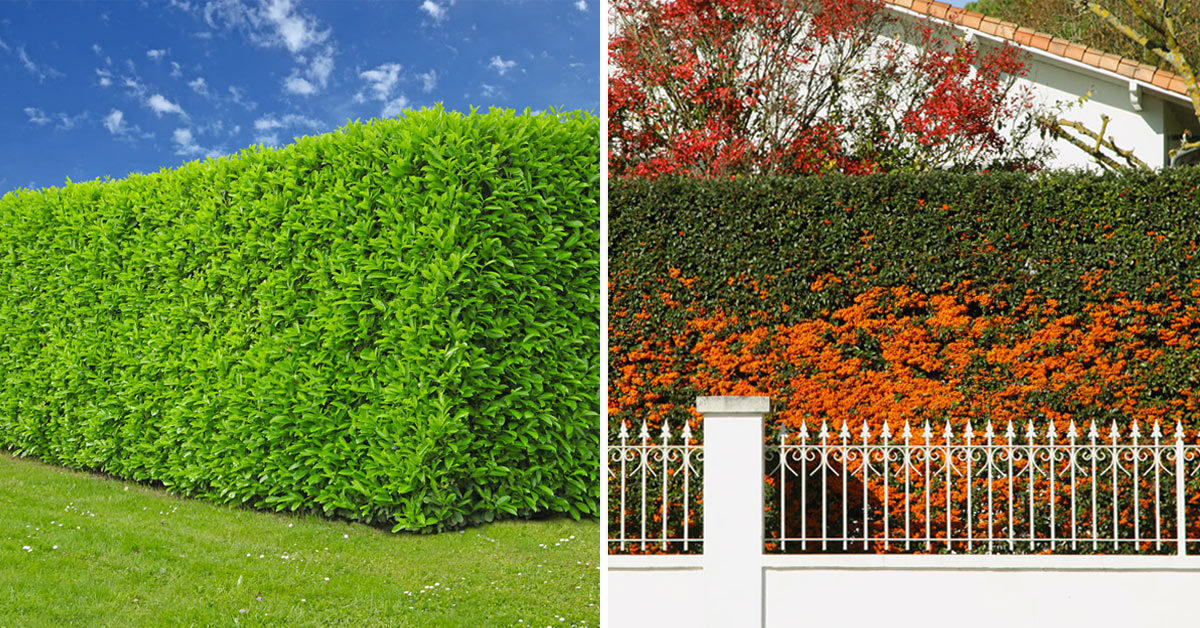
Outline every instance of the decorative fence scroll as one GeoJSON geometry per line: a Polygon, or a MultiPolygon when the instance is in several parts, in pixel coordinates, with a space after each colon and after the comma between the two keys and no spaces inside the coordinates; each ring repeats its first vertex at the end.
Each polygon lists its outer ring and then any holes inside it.
{"type": "Polygon", "coordinates": [[[623,422],[618,434],[619,444],[608,446],[609,496],[609,541],[611,553],[652,553],[679,554],[700,553],[702,548],[701,475],[704,448],[696,443],[689,425],[685,422],[682,430],[673,433],[665,420],[658,432],[658,442],[652,442],[649,427],[643,422],[635,442],[630,443],[627,425],[623,422]]]}
{"type": "Polygon", "coordinates": [[[1116,423],[1103,429],[1090,422],[1083,431],[1072,421],[1065,431],[1052,425],[1006,425],[1000,432],[989,422],[981,434],[968,425],[955,428],[948,423],[935,432],[927,422],[916,432],[906,423],[900,434],[893,434],[886,424],[875,434],[865,425],[853,432],[845,422],[835,429],[823,422],[814,436],[805,425],[790,432],[784,426],[767,445],[767,476],[765,550],[774,553],[906,553],[955,552],[990,553],[1184,553],[1200,551],[1200,515],[1197,511],[1197,444],[1187,442],[1181,425],[1166,435],[1157,421],[1146,435],[1135,422],[1123,431],[1116,423]]]}

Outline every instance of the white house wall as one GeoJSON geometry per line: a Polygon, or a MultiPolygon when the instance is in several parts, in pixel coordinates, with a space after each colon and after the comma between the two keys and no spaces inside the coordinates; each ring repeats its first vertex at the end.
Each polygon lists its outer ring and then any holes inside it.
{"type": "MultiPolygon", "coordinates": [[[[1141,111],[1135,111],[1132,105],[1128,80],[1120,80],[1069,67],[1064,63],[1036,57],[1030,61],[1030,69],[1026,76],[1018,80],[1018,86],[1033,88],[1039,105],[1053,110],[1057,107],[1069,105],[1061,114],[1062,119],[1078,122],[1097,132],[1102,128],[1102,115],[1111,118],[1104,133],[1120,148],[1133,151],[1134,155],[1153,168],[1160,168],[1165,165],[1165,142],[1164,103],[1161,97],[1139,86],[1141,111]],[[1081,103],[1076,104],[1080,96],[1091,91],[1091,97],[1081,103]]],[[[1064,140],[1054,140],[1055,158],[1052,168],[1097,168],[1093,159],[1081,149],[1064,140]]]]}
{"type": "MultiPolygon", "coordinates": [[[[1141,111],[1136,111],[1130,100],[1130,79],[1086,64],[1025,47],[1016,46],[1025,53],[1029,69],[1025,76],[1017,80],[1015,89],[1032,89],[1037,104],[1051,110],[1061,106],[1063,113],[1060,117],[1083,124],[1094,131],[1100,131],[1102,114],[1111,118],[1105,132],[1120,148],[1130,150],[1150,167],[1160,168],[1170,164],[1166,152],[1178,143],[1168,138],[1188,127],[1197,127],[1185,95],[1165,95],[1156,87],[1141,84],[1139,88],[1141,111]],[[1091,90],[1091,97],[1082,103],[1077,101],[1091,90]]],[[[1099,166],[1087,153],[1069,142],[1047,136],[1055,154],[1047,166],[1052,169],[1078,169],[1099,170],[1099,166]]],[[[988,51],[1009,42],[993,36],[944,23],[948,32],[973,38],[982,51],[988,51]]],[[[910,26],[924,17],[906,9],[892,7],[893,12],[910,26]]]]}

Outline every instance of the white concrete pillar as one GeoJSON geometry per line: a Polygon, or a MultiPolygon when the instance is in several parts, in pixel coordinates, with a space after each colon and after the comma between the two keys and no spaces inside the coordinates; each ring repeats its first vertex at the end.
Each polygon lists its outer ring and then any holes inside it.
{"type": "Polygon", "coordinates": [[[697,397],[696,408],[704,417],[704,495],[704,571],[706,618],[705,624],[708,628],[759,627],[763,625],[763,575],[761,558],[763,545],[763,417],[770,408],[769,397],[697,397]]]}

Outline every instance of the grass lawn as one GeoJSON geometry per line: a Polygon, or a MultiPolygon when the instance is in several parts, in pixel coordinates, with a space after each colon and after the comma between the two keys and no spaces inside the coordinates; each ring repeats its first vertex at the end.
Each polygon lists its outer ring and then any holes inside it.
{"type": "Polygon", "coordinates": [[[149,626],[521,626],[599,626],[598,590],[599,522],[555,518],[537,521],[510,521],[439,535],[394,534],[367,526],[309,516],[263,513],[174,497],[162,491],[0,454],[0,627],[149,626]]]}

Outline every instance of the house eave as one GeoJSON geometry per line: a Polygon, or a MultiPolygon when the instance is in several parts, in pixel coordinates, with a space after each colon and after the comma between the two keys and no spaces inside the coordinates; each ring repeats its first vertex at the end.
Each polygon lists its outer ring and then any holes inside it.
{"type": "Polygon", "coordinates": [[[1104,79],[1115,84],[1129,86],[1131,103],[1135,110],[1140,110],[1142,93],[1150,93],[1169,101],[1191,108],[1191,99],[1185,94],[1163,88],[1150,82],[1134,78],[1080,61],[1052,53],[1043,49],[1026,45],[1013,40],[907,8],[889,3],[883,3],[889,10],[914,20],[928,20],[940,26],[954,29],[977,41],[987,41],[999,45],[1006,44],[1027,53],[1034,58],[1104,79]]]}

